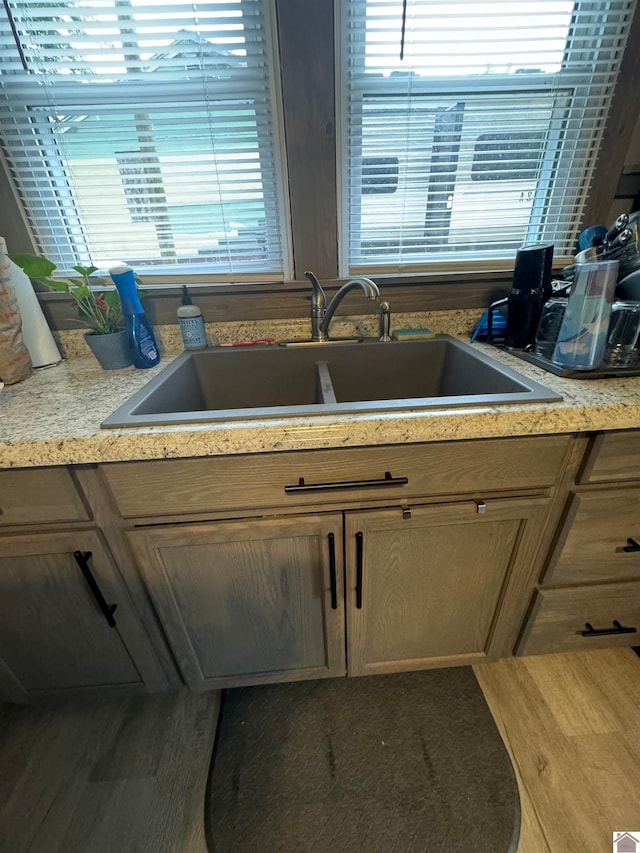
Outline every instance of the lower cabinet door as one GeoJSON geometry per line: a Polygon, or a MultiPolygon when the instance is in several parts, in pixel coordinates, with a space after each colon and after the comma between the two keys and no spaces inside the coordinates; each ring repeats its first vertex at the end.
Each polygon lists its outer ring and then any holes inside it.
{"type": "Polygon", "coordinates": [[[127,534],[185,683],[195,688],[214,687],[335,676],[345,673],[343,583],[342,515],[338,514],[171,525],[134,529],[127,534]]]}
{"type": "Polygon", "coordinates": [[[523,592],[532,581],[541,509],[547,504],[545,499],[511,499],[413,507],[403,515],[401,508],[347,513],[345,536],[347,567],[347,654],[349,675],[373,674],[472,663],[491,657],[510,653],[524,615],[519,601],[527,601],[523,592]]]}
{"type": "Polygon", "coordinates": [[[12,701],[25,701],[30,697],[86,688],[142,685],[144,680],[130,653],[127,638],[137,630],[128,605],[126,588],[118,576],[107,548],[97,531],[67,531],[0,536],[0,693],[12,701]]]}

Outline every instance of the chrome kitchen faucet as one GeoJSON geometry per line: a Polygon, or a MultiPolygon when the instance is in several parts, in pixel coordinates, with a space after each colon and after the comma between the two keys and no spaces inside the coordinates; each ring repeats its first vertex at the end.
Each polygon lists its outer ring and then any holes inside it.
{"type": "Polygon", "coordinates": [[[370,279],[366,277],[360,277],[347,281],[334,295],[327,307],[326,296],[317,278],[313,272],[308,271],[304,273],[310,282],[313,289],[311,305],[312,340],[320,342],[329,340],[328,331],[332,319],[338,306],[348,292],[357,287],[361,288],[368,300],[376,300],[380,295],[377,285],[370,279]]]}

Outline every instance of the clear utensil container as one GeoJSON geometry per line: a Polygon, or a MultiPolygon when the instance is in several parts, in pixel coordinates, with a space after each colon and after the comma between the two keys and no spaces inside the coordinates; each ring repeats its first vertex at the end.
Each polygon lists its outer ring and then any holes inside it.
{"type": "Polygon", "coordinates": [[[640,364],[640,302],[632,301],[615,301],[612,307],[603,362],[606,366],[623,368],[636,367],[640,364]]]}
{"type": "Polygon", "coordinates": [[[600,366],[603,360],[611,311],[619,266],[618,261],[608,261],[579,264],[575,277],[552,358],[553,363],[559,366],[576,370],[593,370],[600,366]]]}

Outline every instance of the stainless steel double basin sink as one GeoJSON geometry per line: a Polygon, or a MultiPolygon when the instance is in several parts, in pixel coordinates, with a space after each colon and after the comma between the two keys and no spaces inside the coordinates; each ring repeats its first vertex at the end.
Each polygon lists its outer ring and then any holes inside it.
{"type": "Polygon", "coordinates": [[[432,339],[397,342],[366,341],[343,343],[333,342],[305,347],[262,346],[208,349],[183,353],[101,424],[105,428],[184,424],[297,416],[340,415],[353,413],[491,406],[513,403],[558,401],[561,396],[511,369],[499,364],[472,347],[452,337],[442,335],[432,339]]]}

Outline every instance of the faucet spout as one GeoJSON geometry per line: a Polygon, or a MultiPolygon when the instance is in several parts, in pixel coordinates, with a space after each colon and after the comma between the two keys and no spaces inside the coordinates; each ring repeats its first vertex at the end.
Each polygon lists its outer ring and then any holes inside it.
{"type": "Polygon", "coordinates": [[[328,334],[329,326],[338,307],[346,295],[353,289],[360,288],[368,300],[375,300],[379,298],[380,294],[378,287],[371,279],[364,277],[360,277],[348,281],[336,292],[326,309],[322,320],[320,324],[320,333],[324,336],[322,339],[328,339],[328,334]]]}

